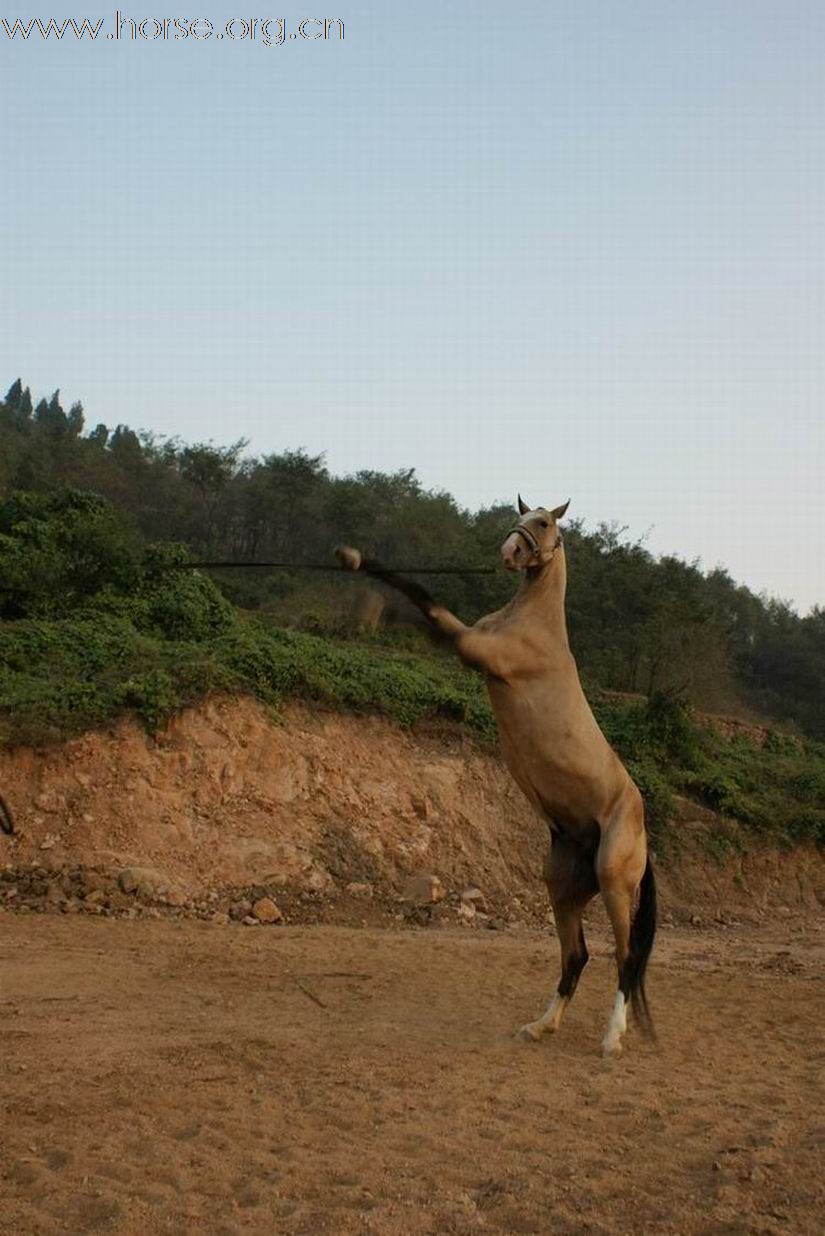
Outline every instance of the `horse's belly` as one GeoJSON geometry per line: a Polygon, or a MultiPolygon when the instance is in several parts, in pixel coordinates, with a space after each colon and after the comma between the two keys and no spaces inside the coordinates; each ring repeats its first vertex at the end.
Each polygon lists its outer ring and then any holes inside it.
{"type": "Polygon", "coordinates": [[[604,749],[610,750],[597,728],[594,743],[588,727],[576,726],[574,717],[567,722],[551,715],[534,697],[517,692],[503,684],[490,683],[490,697],[498,724],[502,754],[512,776],[533,806],[543,817],[565,829],[590,829],[601,814],[605,789],[603,763],[604,749]]]}

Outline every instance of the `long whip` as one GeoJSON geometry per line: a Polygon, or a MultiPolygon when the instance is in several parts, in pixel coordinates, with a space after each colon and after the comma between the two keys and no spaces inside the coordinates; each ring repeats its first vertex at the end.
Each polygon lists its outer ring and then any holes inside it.
{"type": "MultiPolygon", "coordinates": [[[[171,564],[164,568],[171,570],[206,569],[281,569],[327,571],[340,573],[342,568],[337,565],[313,563],[276,562],[270,561],[197,561],[171,564]]],[[[407,574],[450,575],[490,575],[496,572],[495,567],[434,567],[401,566],[384,568],[390,571],[407,574]]]]}

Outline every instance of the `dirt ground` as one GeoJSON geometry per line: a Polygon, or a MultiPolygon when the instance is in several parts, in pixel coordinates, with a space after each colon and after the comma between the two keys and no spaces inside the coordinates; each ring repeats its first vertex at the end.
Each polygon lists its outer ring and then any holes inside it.
{"type": "Polygon", "coordinates": [[[613,992],[608,937],[598,917],[588,932],[593,959],[560,1036],[537,1045],[516,1041],[513,1030],[540,1011],[555,979],[556,940],[533,929],[362,929],[300,926],[254,929],[184,920],[140,921],[0,913],[0,1066],[3,1078],[0,1132],[0,1232],[5,1236],[74,1234],[413,1233],[820,1233],[824,1205],[825,935],[815,919],[787,918],[775,926],[662,930],[649,981],[660,1046],[646,1045],[631,1030],[623,1057],[605,1063],[597,1050],[613,992]]]}

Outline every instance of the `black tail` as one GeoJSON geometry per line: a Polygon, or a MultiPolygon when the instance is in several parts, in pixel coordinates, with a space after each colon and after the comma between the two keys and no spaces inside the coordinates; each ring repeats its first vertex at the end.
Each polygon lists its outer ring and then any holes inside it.
{"type": "Polygon", "coordinates": [[[656,1035],[645,992],[645,974],[654,943],[657,921],[657,902],[654,872],[648,856],[640,887],[638,906],[632,922],[630,936],[630,954],[623,968],[621,986],[625,998],[630,999],[635,1017],[640,1028],[650,1039],[655,1039],[656,1035]]]}
{"type": "Polygon", "coordinates": [[[0,830],[7,835],[13,835],[15,831],[13,818],[9,809],[4,799],[0,795],[0,830]]]}

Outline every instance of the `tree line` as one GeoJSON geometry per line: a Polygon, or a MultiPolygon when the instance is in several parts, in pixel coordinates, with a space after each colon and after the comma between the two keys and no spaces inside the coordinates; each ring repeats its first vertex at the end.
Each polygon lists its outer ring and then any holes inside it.
{"type": "MultiPolygon", "coordinates": [[[[386,473],[364,470],[343,477],[330,474],[323,457],[296,448],[250,458],[243,439],[226,446],[159,438],[124,425],[87,427],[81,403],[63,408],[59,391],[35,404],[28,389],[17,379],[0,404],[0,502],[19,490],[45,494],[69,487],[103,495],[144,542],[179,541],[198,556],[235,560],[329,561],[332,545],[346,540],[389,562],[461,567],[489,565],[514,517],[513,505],[499,502],[474,512],[461,508],[450,494],[424,488],[412,468],[386,473]]],[[[571,641],[585,679],[602,688],[651,695],[664,691],[709,710],[738,712],[791,724],[812,737],[825,738],[825,607],[801,617],[784,601],[753,593],[720,568],[707,572],[674,556],[656,557],[613,524],[590,529],[574,519],[565,529],[569,571],[568,613],[571,641]]],[[[235,573],[220,582],[235,603],[292,615],[314,612],[319,596],[328,600],[332,586],[292,571],[235,573]]],[[[504,572],[488,576],[446,576],[435,583],[440,597],[469,621],[507,601],[515,584],[504,572]]]]}

